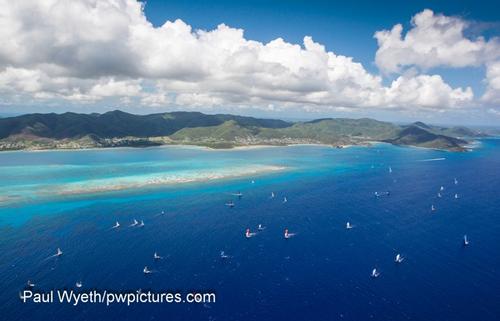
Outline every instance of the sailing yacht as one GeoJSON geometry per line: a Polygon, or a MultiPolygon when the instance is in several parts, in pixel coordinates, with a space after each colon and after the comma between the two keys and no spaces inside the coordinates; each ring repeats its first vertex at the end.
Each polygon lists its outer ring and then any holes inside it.
{"type": "Polygon", "coordinates": [[[457,199],[459,198],[458,194],[455,194],[454,198],[457,199]]]}
{"type": "Polygon", "coordinates": [[[29,280],[27,282],[27,286],[31,288],[36,286],[35,285],[34,283],[33,283],[29,280]]]}
{"type": "Polygon", "coordinates": [[[129,226],[132,227],[137,226],[139,223],[136,219],[134,219],[132,224],[129,226]]]}
{"type": "Polygon", "coordinates": [[[261,224],[258,225],[258,230],[261,231],[262,231],[266,228],[261,224]]]}
{"type": "Polygon", "coordinates": [[[465,246],[469,245],[469,241],[466,234],[465,236],[464,234],[463,242],[464,246],[465,246]]]}
{"type": "Polygon", "coordinates": [[[392,167],[389,166],[389,173],[390,173],[394,172],[392,171],[392,167]]]}
{"type": "Polygon", "coordinates": [[[287,202],[287,198],[285,197],[284,196],[283,203],[286,203],[287,202]]]}
{"type": "Polygon", "coordinates": [[[229,255],[225,254],[225,253],[224,251],[220,251],[220,258],[223,259],[228,259],[229,257],[229,255]]]}
{"type": "Polygon", "coordinates": [[[141,223],[137,226],[140,227],[144,227],[144,225],[145,225],[143,220],[141,220],[141,223]]]}
{"type": "Polygon", "coordinates": [[[271,192],[271,197],[269,198],[274,198],[275,196],[274,192],[271,192]]]}
{"type": "Polygon", "coordinates": [[[458,183],[458,182],[457,178],[454,178],[454,184],[457,185],[458,183]]]}
{"type": "Polygon", "coordinates": [[[152,271],[147,268],[149,267],[145,266],[143,270],[143,273],[146,274],[150,274],[152,271]]]}
{"type": "Polygon", "coordinates": [[[444,186],[441,186],[440,189],[440,191],[444,191],[444,186]]]}
{"type": "Polygon", "coordinates": [[[380,273],[380,271],[379,273],[375,267],[372,271],[371,276],[372,278],[376,278],[379,277],[380,273]]]}
{"type": "Polygon", "coordinates": [[[294,233],[289,233],[289,230],[287,229],[285,229],[284,234],[284,238],[287,239],[288,239],[294,236],[296,234],[294,233]]]}
{"type": "Polygon", "coordinates": [[[245,233],[245,237],[247,238],[251,238],[251,237],[255,236],[255,233],[252,233],[249,228],[247,228],[245,233]]]}
{"type": "Polygon", "coordinates": [[[435,209],[434,205],[431,205],[431,211],[436,211],[436,207],[435,209]]]}
{"type": "Polygon", "coordinates": [[[398,253],[395,258],[395,262],[398,263],[400,263],[405,259],[398,253]]]}
{"type": "Polygon", "coordinates": [[[440,192],[439,191],[437,195],[439,199],[440,198],[442,197],[442,196],[440,192]]]}
{"type": "Polygon", "coordinates": [[[162,257],[161,256],[156,253],[158,252],[154,252],[154,259],[157,260],[164,258],[162,257]]]}
{"type": "Polygon", "coordinates": [[[346,225],[346,229],[351,229],[354,227],[349,223],[351,222],[347,222],[346,225]]]}
{"type": "Polygon", "coordinates": [[[79,282],[76,282],[75,286],[78,288],[81,288],[83,285],[81,281],[77,281],[79,282]]]}
{"type": "Polygon", "coordinates": [[[59,248],[57,248],[57,251],[55,255],[54,256],[58,257],[62,255],[63,253],[61,249],[59,248]]]}

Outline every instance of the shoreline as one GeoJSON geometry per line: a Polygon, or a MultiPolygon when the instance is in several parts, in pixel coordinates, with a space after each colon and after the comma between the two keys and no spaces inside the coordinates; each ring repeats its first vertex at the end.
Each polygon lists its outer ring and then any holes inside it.
{"type": "Polygon", "coordinates": [[[382,143],[384,142],[367,142],[362,144],[351,144],[339,145],[316,143],[300,143],[294,144],[272,145],[264,145],[260,144],[256,145],[241,145],[225,148],[214,148],[209,146],[184,144],[167,144],[155,146],[133,147],[129,146],[111,147],[100,147],[78,148],[58,148],[36,149],[1,150],[0,153],[19,153],[26,152],[24,153],[41,152],[66,152],[89,151],[121,150],[138,149],[171,148],[181,148],[202,150],[211,151],[222,151],[245,150],[286,147],[307,146],[312,146],[325,147],[337,149],[341,149],[353,147],[367,147],[373,144],[382,143]]]}
{"type": "MultiPolygon", "coordinates": [[[[111,146],[107,147],[57,148],[37,149],[0,150],[0,153],[10,153],[25,152],[29,153],[34,152],[59,152],[92,151],[117,150],[141,149],[164,148],[187,148],[210,151],[238,151],[269,148],[284,147],[307,146],[312,146],[325,147],[337,149],[342,149],[354,147],[370,147],[382,144],[387,144],[396,147],[404,147],[453,152],[460,152],[452,149],[429,147],[410,145],[400,145],[382,141],[365,141],[360,143],[344,144],[310,143],[295,143],[278,145],[274,144],[237,145],[229,147],[219,148],[210,147],[210,146],[190,144],[165,144],[153,146],[141,146],[137,147],[129,146],[119,146],[115,147],[111,146]]],[[[474,138],[461,148],[465,151],[471,151],[481,146],[481,138],[474,138]]]]}

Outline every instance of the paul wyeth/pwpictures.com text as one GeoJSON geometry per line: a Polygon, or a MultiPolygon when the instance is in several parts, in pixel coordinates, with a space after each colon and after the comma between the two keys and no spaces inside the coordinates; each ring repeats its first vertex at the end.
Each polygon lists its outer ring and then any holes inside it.
{"type": "Polygon", "coordinates": [[[117,304],[123,304],[130,305],[139,303],[146,304],[151,303],[155,304],[160,303],[213,303],[217,300],[215,293],[208,293],[192,292],[185,294],[177,292],[155,292],[151,291],[119,292],[112,292],[105,290],[92,290],[83,292],[71,290],[52,290],[45,292],[37,292],[30,290],[23,290],[20,294],[20,298],[23,303],[48,304],[58,303],[63,304],[67,304],[75,306],[82,304],[106,304],[107,306],[117,304]]]}

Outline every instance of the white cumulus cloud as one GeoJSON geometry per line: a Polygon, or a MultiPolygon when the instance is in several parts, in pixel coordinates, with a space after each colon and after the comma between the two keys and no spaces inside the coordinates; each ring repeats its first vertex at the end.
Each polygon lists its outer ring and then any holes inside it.
{"type": "Polygon", "coordinates": [[[486,78],[487,86],[485,93],[482,98],[485,101],[496,104],[500,104],[500,60],[487,64],[486,78]]]}
{"type": "MultiPolygon", "coordinates": [[[[474,97],[471,88],[453,88],[438,75],[402,75],[386,87],[381,76],[368,72],[362,64],[349,57],[329,51],[307,35],[301,44],[293,44],[279,38],[266,43],[245,38],[244,31],[222,24],[212,30],[195,30],[183,20],[168,21],[158,27],[153,26],[147,19],[143,11],[143,4],[135,0],[28,0],[14,1],[0,0],[0,93],[4,96],[3,101],[22,95],[41,101],[60,99],[75,102],[93,102],[114,97],[128,105],[135,101],[142,106],[180,106],[199,109],[226,106],[245,108],[284,110],[288,108],[302,108],[306,110],[350,110],[358,108],[433,109],[439,110],[470,106],[474,97]]],[[[392,72],[409,65],[416,65],[426,68],[442,65],[457,67],[481,64],[487,58],[497,57],[496,39],[488,41],[481,38],[470,40],[462,36],[467,24],[460,19],[435,15],[427,9],[413,18],[414,27],[402,39],[402,28],[399,24],[390,31],[382,31],[375,34],[380,46],[375,61],[383,71],[392,72]]],[[[491,92],[487,96],[497,100],[496,69],[488,76],[491,92]]]]}
{"type": "MultiPolygon", "coordinates": [[[[456,68],[485,66],[487,71],[485,81],[487,85],[486,91],[481,100],[487,103],[499,103],[500,99],[500,40],[497,36],[487,40],[483,37],[468,38],[465,34],[472,22],[463,19],[459,17],[452,17],[436,14],[432,10],[426,9],[414,16],[411,22],[413,26],[403,36],[403,28],[401,24],[394,25],[391,30],[384,30],[376,32],[374,36],[378,43],[375,61],[380,70],[385,73],[399,73],[408,68],[415,67],[425,71],[435,67],[445,67],[456,68]]],[[[460,97],[464,97],[461,93],[457,93],[460,97]]]]}
{"type": "Polygon", "coordinates": [[[427,9],[413,16],[412,27],[403,37],[403,28],[401,24],[397,24],[390,30],[379,31],[375,33],[379,48],[376,53],[376,65],[385,72],[400,72],[403,66],[417,66],[426,69],[439,66],[454,67],[478,66],[487,61],[500,57],[500,43],[498,38],[494,38],[487,41],[481,36],[474,39],[468,39],[464,34],[470,23],[458,17],[450,17],[434,13],[433,11],[427,9]]]}

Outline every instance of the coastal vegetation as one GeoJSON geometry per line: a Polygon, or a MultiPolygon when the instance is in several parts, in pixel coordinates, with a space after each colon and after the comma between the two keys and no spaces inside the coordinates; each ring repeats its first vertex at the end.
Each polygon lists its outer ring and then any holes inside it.
{"type": "Polygon", "coordinates": [[[112,147],[142,147],[172,144],[183,144],[205,146],[213,148],[229,148],[239,146],[305,144],[328,144],[339,148],[348,145],[365,145],[374,142],[385,142],[397,145],[416,146],[457,151],[464,151],[469,140],[483,135],[479,132],[465,127],[447,127],[433,126],[418,122],[408,125],[399,125],[367,118],[358,119],[338,118],[317,119],[312,121],[294,122],[272,119],[263,119],[225,114],[209,115],[197,112],[176,112],[145,115],[136,115],[116,110],[101,114],[81,114],[68,112],[61,114],[30,114],[0,119],[0,150],[45,149],[70,149],[112,147]]]}

